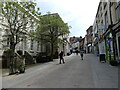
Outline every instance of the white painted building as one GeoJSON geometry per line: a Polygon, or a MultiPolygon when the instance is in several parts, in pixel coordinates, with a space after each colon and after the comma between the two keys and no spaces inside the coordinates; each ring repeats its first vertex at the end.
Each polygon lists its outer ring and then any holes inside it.
{"type": "MultiPolygon", "coordinates": [[[[21,38],[24,39],[16,45],[15,50],[15,51],[22,50],[24,54],[24,51],[26,51],[32,55],[33,54],[34,55],[38,52],[40,52],[41,46],[40,47],[40,42],[37,41],[33,39],[28,35],[22,34],[24,35],[20,35],[25,37],[21,38]]],[[[6,27],[8,23],[7,22],[5,18],[4,17],[0,17],[0,51],[1,49],[3,51],[9,49],[10,45],[9,38],[9,32],[6,32],[6,29],[10,29],[6,27]],[[6,26],[1,25],[2,24],[6,24],[6,26]]],[[[26,31],[22,31],[28,34],[31,32],[29,31],[33,31],[37,28],[37,24],[36,21],[40,21],[40,20],[26,9],[20,4],[18,4],[18,6],[19,8],[17,9],[24,13],[24,12],[28,12],[26,13],[33,18],[33,24],[31,24],[31,21],[28,16],[28,23],[26,27],[27,29],[26,31]],[[27,28],[28,26],[29,28],[27,28]]]]}
{"type": "Polygon", "coordinates": [[[108,0],[105,3],[104,0],[101,0],[101,2],[99,4],[95,19],[93,26],[94,36],[94,44],[98,43],[99,49],[99,54],[104,54],[106,55],[106,59],[110,61],[110,57],[113,57],[111,58],[112,60],[116,60],[119,56],[120,58],[120,48],[119,50],[120,46],[119,48],[120,44],[119,46],[120,40],[119,42],[120,38],[119,40],[120,36],[120,26],[119,28],[120,24],[120,1],[118,0],[114,0],[114,2],[112,2],[108,0]],[[94,35],[97,35],[97,40],[96,41],[96,36],[94,35]],[[97,31],[97,34],[96,33],[97,31]]]}
{"type": "Polygon", "coordinates": [[[58,51],[58,52],[63,51],[64,51],[64,54],[67,55],[67,53],[70,53],[70,49],[69,36],[70,35],[66,34],[65,35],[58,37],[63,41],[57,45],[59,46],[58,51]]]}
{"type": "MultiPolygon", "coordinates": [[[[18,43],[17,44],[15,48],[15,50],[16,52],[20,50],[23,52],[24,55],[26,51],[27,52],[26,56],[29,57],[30,57],[30,59],[26,59],[26,64],[30,64],[35,63],[35,59],[31,56],[35,56],[38,52],[44,52],[45,50],[45,45],[44,45],[41,43],[37,41],[31,37],[30,32],[35,30],[37,28],[37,24],[36,21],[38,22],[40,21],[39,18],[38,18],[31,13],[20,4],[18,4],[18,12],[19,10],[21,14],[25,12],[28,14],[25,14],[29,16],[27,17],[28,23],[25,30],[21,30],[23,34],[19,34],[23,37],[20,39],[24,39],[18,43]],[[32,18],[33,21],[29,20],[32,18]]],[[[3,52],[10,48],[10,37],[9,39],[10,34],[9,33],[11,32],[6,32],[6,29],[10,29],[8,28],[7,27],[0,24],[0,60],[1,58],[0,63],[1,64],[2,57],[1,57],[3,54],[3,52]]],[[[8,25],[8,24],[5,18],[3,17],[0,18],[0,23],[8,25]]]]}

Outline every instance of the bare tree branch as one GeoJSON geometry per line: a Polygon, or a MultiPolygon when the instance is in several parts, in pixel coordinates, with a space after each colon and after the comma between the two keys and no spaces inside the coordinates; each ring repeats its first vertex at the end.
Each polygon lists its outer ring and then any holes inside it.
{"type": "Polygon", "coordinates": [[[6,27],[9,28],[9,26],[5,24],[1,23],[0,22],[1,25],[6,27]]]}

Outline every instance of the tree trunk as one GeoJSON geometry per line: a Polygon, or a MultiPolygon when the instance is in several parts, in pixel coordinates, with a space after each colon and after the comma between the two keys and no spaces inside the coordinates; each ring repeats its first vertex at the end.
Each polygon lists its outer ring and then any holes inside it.
{"type": "Polygon", "coordinates": [[[51,42],[51,59],[53,62],[53,56],[54,46],[52,40],[51,42]]]}
{"type": "Polygon", "coordinates": [[[15,57],[14,59],[15,53],[15,44],[12,40],[10,43],[10,58],[8,59],[10,59],[9,72],[10,75],[15,73],[16,72],[15,69],[15,57]]]}

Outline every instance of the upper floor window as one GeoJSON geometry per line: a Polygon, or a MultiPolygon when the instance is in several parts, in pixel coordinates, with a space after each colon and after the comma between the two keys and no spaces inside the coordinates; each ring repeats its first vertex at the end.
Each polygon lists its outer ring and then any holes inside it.
{"type": "Polygon", "coordinates": [[[37,45],[37,51],[39,51],[39,44],[40,44],[38,40],[37,45]]]}
{"type": "Polygon", "coordinates": [[[33,40],[31,40],[31,50],[33,50],[33,40]]]}
{"type": "Polygon", "coordinates": [[[116,0],[116,7],[119,5],[120,1],[118,0],[116,0]]]}
{"type": "Polygon", "coordinates": [[[11,45],[10,44],[10,39],[11,38],[7,37],[7,46],[11,45]]]}
{"type": "Polygon", "coordinates": [[[118,17],[120,20],[120,7],[118,7],[117,10],[118,17]]]}
{"type": "Polygon", "coordinates": [[[105,16],[105,27],[108,28],[108,16],[106,11],[105,16]]]}
{"type": "Polygon", "coordinates": [[[103,14],[101,11],[101,18],[103,14]]]}
{"type": "Polygon", "coordinates": [[[27,46],[27,41],[25,37],[24,39],[24,47],[26,50],[27,46]]]}
{"type": "Polygon", "coordinates": [[[104,4],[104,10],[106,8],[107,4],[107,2],[102,3],[104,4]]]}
{"type": "Polygon", "coordinates": [[[100,16],[102,13],[102,5],[100,8],[100,16]]]}

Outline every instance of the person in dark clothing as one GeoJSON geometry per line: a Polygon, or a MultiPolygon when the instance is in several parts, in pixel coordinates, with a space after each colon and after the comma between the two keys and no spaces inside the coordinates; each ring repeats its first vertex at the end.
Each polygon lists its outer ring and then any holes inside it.
{"type": "Polygon", "coordinates": [[[61,59],[64,64],[65,62],[63,56],[64,54],[62,50],[59,55],[60,57],[60,65],[61,63],[61,59]]]}
{"type": "Polygon", "coordinates": [[[83,61],[83,55],[84,51],[82,50],[80,52],[81,58],[83,61]]]}
{"type": "Polygon", "coordinates": [[[78,50],[76,50],[76,55],[78,55],[78,50]]]}
{"type": "Polygon", "coordinates": [[[73,50],[71,48],[70,51],[71,55],[73,52],[73,50]]]}

